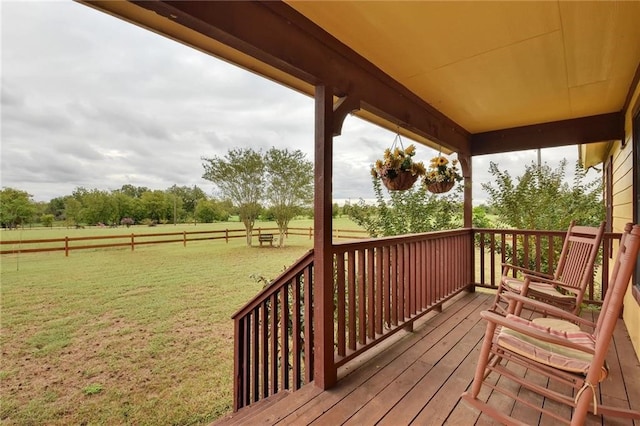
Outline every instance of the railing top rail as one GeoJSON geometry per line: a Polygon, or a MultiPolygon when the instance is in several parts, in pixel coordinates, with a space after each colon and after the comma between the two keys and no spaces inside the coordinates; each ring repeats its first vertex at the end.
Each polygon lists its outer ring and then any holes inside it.
{"type": "Polygon", "coordinates": [[[66,238],[62,237],[61,238],[45,239],[23,240],[0,240],[0,244],[30,244],[43,243],[60,242],[64,242],[66,238]]]}
{"type": "Polygon", "coordinates": [[[347,242],[337,242],[333,244],[334,253],[344,252],[355,248],[357,249],[372,248],[397,244],[444,238],[461,235],[470,234],[473,230],[470,228],[458,228],[460,229],[413,234],[407,234],[399,236],[395,236],[376,238],[363,239],[356,242],[351,241],[347,242]]]}
{"type": "Polygon", "coordinates": [[[313,250],[310,250],[297,260],[292,266],[288,268],[258,293],[240,309],[230,317],[235,320],[237,318],[245,315],[252,310],[267,297],[277,291],[288,282],[310,265],[312,264],[314,259],[313,250]]]}
{"type": "MultiPolygon", "coordinates": [[[[473,228],[473,232],[478,233],[478,232],[491,233],[509,234],[532,235],[542,235],[565,236],[567,231],[549,230],[533,230],[529,229],[527,230],[512,228],[473,228]]],[[[603,235],[603,239],[620,239],[623,233],[615,232],[605,232],[603,235]]]]}
{"type": "Polygon", "coordinates": [[[534,235],[542,235],[565,236],[568,231],[556,230],[539,230],[529,229],[507,228],[473,228],[473,231],[477,233],[480,232],[488,233],[507,234],[534,235]]]}

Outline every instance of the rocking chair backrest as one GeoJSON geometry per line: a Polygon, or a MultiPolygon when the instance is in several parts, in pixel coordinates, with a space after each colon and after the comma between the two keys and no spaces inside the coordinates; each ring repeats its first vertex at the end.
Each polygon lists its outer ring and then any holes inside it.
{"type": "MultiPolygon", "coordinates": [[[[584,294],[586,287],[592,278],[593,268],[603,236],[605,223],[603,221],[598,228],[582,226],[575,226],[573,221],[567,233],[558,265],[554,275],[555,280],[561,282],[567,286],[576,289],[576,293],[580,295],[584,294]]],[[[576,302],[581,304],[581,299],[576,302]]]]}
{"type": "MultiPolygon", "coordinates": [[[[636,264],[640,242],[640,225],[635,225],[628,223],[625,227],[610,277],[610,286],[605,296],[597,322],[594,337],[602,333],[608,334],[606,329],[610,329],[609,336],[612,333],[621,312],[624,297],[630,279],[636,264]]],[[[598,349],[596,345],[596,354],[598,349]]]]}
{"type": "MultiPolygon", "coordinates": [[[[600,371],[604,363],[616,324],[622,308],[623,299],[637,261],[638,253],[640,249],[640,226],[628,224],[622,238],[611,276],[611,285],[607,292],[594,334],[595,340],[595,352],[584,382],[586,387],[592,387],[587,393],[595,394],[594,386],[599,380],[600,371]]],[[[591,403],[591,397],[580,397],[580,391],[577,397],[576,406],[571,424],[584,424],[587,411],[591,403]]]]}

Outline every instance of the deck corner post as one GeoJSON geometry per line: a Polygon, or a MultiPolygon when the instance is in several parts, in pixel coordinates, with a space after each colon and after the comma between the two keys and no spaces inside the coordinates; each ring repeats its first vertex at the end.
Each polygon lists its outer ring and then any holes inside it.
{"type": "Polygon", "coordinates": [[[473,210],[472,187],[472,159],[470,154],[466,153],[458,153],[458,159],[460,163],[462,171],[464,188],[463,219],[463,227],[470,230],[470,240],[468,252],[469,260],[468,269],[464,272],[467,274],[466,281],[471,284],[467,288],[468,291],[473,292],[475,291],[474,279],[475,269],[475,234],[473,228],[473,210]]]}
{"type": "Polygon", "coordinates": [[[464,220],[463,227],[468,228],[473,228],[472,216],[473,212],[472,193],[472,162],[470,154],[458,153],[458,158],[462,170],[464,190],[464,213],[463,211],[464,220]]]}
{"type": "Polygon", "coordinates": [[[333,299],[334,295],[333,270],[332,235],[332,168],[334,116],[333,111],[333,95],[331,87],[320,85],[315,87],[315,143],[314,214],[314,277],[313,281],[314,289],[314,383],[322,389],[329,389],[337,383],[337,369],[334,362],[334,346],[333,299]]]}

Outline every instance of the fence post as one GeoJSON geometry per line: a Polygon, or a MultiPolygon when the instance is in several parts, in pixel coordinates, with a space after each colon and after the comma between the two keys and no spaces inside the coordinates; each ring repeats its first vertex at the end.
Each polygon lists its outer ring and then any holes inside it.
{"type": "Polygon", "coordinates": [[[67,236],[65,236],[65,257],[68,257],[69,255],[69,237],[67,236]]]}
{"type": "Polygon", "coordinates": [[[186,231],[183,231],[183,246],[186,247],[186,241],[187,243],[186,235],[186,231]]]}
{"type": "Polygon", "coordinates": [[[312,239],[313,237],[313,229],[311,226],[309,229],[309,239],[312,239]]]}
{"type": "Polygon", "coordinates": [[[135,246],[134,237],[135,234],[133,232],[131,235],[131,251],[134,251],[135,246]]]}
{"type": "Polygon", "coordinates": [[[225,229],[225,242],[228,243],[229,239],[229,230],[227,229],[225,229]]]}

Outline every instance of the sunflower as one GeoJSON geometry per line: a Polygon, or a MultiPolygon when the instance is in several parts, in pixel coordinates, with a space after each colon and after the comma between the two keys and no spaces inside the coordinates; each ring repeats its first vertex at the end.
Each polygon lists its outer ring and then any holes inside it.
{"type": "Polygon", "coordinates": [[[414,176],[423,176],[426,172],[426,168],[422,162],[415,162],[411,159],[415,154],[416,150],[415,145],[411,144],[405,149],[398,147],[385,149],[382,160],[377,160],[372,168],[371,173],[373,177],[392,179],[399,175],[399,172],[408,171],[414,176]]]}
{"type": "Polygon", "coordinates": [[[458,160],[453,160],[450,164],[448,159],[440,155],[430,160],[430,166],[426,173],[424,180],[425,184],[428,185],[432,183],[447,183],[462,180],[462,177],[458,172],[457,168],[458,160]]]}

